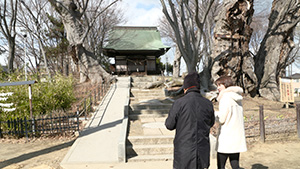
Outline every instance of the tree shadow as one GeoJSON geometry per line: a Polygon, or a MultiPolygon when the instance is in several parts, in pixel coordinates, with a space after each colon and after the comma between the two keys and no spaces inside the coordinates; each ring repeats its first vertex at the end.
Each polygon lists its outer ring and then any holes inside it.
{"type": "Polygon", "coordinates": [[[108,128],[111,128],[117,125],[122,123],[123,121],[123,119],[118,119],[120,120],[116,120],[112,122],[97,126],[98,127],[91,127],[84,130],[80,132],[80,136],[78,137],[83,137],[94,133],[108,128]]]}
{"type": "Polygon", "coordinates": [[[270,168],[261,164],[253,164],[251,169],[267,169],[270,168]]]}
{"type": "Polygon", "coordinates": [[[46,154],[53,152],[69,147],[73,144],[75,140],[73,140],[62,144],[51,147],[37,151],[32,152],[21,155],[17,157],[12,158],[4,161],[0,162],[0,168],[3,168],[15,163],[17,163],[28,160],[35,157],[46,154]]]}

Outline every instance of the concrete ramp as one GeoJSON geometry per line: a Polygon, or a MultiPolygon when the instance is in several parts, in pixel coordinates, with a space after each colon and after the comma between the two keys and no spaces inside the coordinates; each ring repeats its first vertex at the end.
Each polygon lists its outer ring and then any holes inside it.
{"type": "Polygon", "coordinates": [[[74,143],[61,163],[61,167],[68,169],[74,168],[74,166],[81,168],[85,168],[91,165],[95,166],[95,165],[103,163],[113,163],[120,162],[125,160],[125,147],[127,124],[128,123],[127,114],[129,101],[130,83],[130,77],[118,77],[116,83],[112,85],[105,97],[102,101],[93,115],[86,125],[85,129],[81,132],[79,136],[74,143]]]}

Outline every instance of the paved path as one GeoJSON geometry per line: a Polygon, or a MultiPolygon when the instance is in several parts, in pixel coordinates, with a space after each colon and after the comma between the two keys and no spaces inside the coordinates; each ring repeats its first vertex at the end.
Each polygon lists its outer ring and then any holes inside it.
{"type": "MultiPolygon", "coordinates": [[[[122,137],[126,136],[124,129],[124,118],[124,113],[126,109],[125,105],[128,105],[129,97],[130,81],[130,77],[118,77],[117,83],[112,85],[109,91],[87,124],[84,130],[76,140],[61,163],[61,166],[65,169],[82,169],[86,168],[91,169],[112,169],[110,168],[119,169],[171,169],[173,160],[165,161],[130,162],[127,163],[123,162],[121,158],[125,157],[122,151],[120,152],[120,139],[122,143],[122,137]]],[[[215,169],[215,158],[211,162],[211,169],[215,169]]],[[[154,132],[154,128],[150,133],[154,132]]],[[[125,143],[121,146],[125,146],[125,143]]]]}
{"type": "Polygon", "coordinates": [[[86,125],[85,129],[81,132],[79,137],[76,140],[61,163],[61,167],[68,169],[68,168],[73,169],[75,166],[79,168],[85,168],[91,164],[96,165],[103,163],[115,163],[119,162],[120,153],[118,148],[119,146],[119,141],[123,131],[122,128],[122,124],[124,117],[124,105],[128,105],[130,84],[130,77],[117,77],[118,81],[114,84],[113,84],[105,97],[92,117],[86,125]]]}

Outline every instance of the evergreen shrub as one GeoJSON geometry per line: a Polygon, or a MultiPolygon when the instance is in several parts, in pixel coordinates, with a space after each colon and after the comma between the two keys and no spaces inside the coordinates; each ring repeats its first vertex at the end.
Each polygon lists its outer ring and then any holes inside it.
{"type": "MultiPolygon", "coordinates": [[[[55,75],[52,79],[45,82],[38,81],[35,84],[31,85],[32,91],[32,103],[33,115],[36,116],[42,114],[49,114],[55,111],[65,112],[69,109],[76,100],[73,91],[74,81],[73,77],[68,77],[60,75],[55,75]]],[[[0,93],[14,92],[6,101],[0,101],[0,102],[5,103],[13,103],[13,107],[17,110],[10,112],[5,112],[0,108],[0,121],[6,121],[10,119],[30,117],[29,93],[29,89],[28,85],[21,85],[17,86],[12,86],[0,87],[0,93]]],[[[0,78],[0,83],[15,82],[20,81],[24,81],[24,76],[20,73],[6,74],[1,72],[0,78]]],[[[36,80],[37,78],[33,76],[28,76],[28,80],[36,80]]]]}

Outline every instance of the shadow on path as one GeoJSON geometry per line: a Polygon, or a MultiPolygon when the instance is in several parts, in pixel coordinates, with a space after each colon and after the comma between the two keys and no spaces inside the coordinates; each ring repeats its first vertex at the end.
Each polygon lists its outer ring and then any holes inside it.
{"type": "Polygon", "coordinates": [[[52,147],[37,151],[24,154],[17,157],[12,158],[4,161],[0,162],[0,168],[3,168],[15,163],[17,163],[28,160],[35,157],[46,154],[63,149],[69,147],[73,144],[75,140],[74,140],[58,145],[52,147]]]}
{"type": "Polygon", "coordinates": [[[253,164],[251,169],[267,169],[270,168],[261,164],[253,164]]]}
{"type": "Polygon", "coordinates": [[[89,135],[98,131],[113,127],[117,125],[122,123],[123,119],[119,119],[121,120],[118,120],[108,123],[95,127],[91,127],[81,132],[80,131],[80,136],[78,137],[83,137],[89,135]]]}

